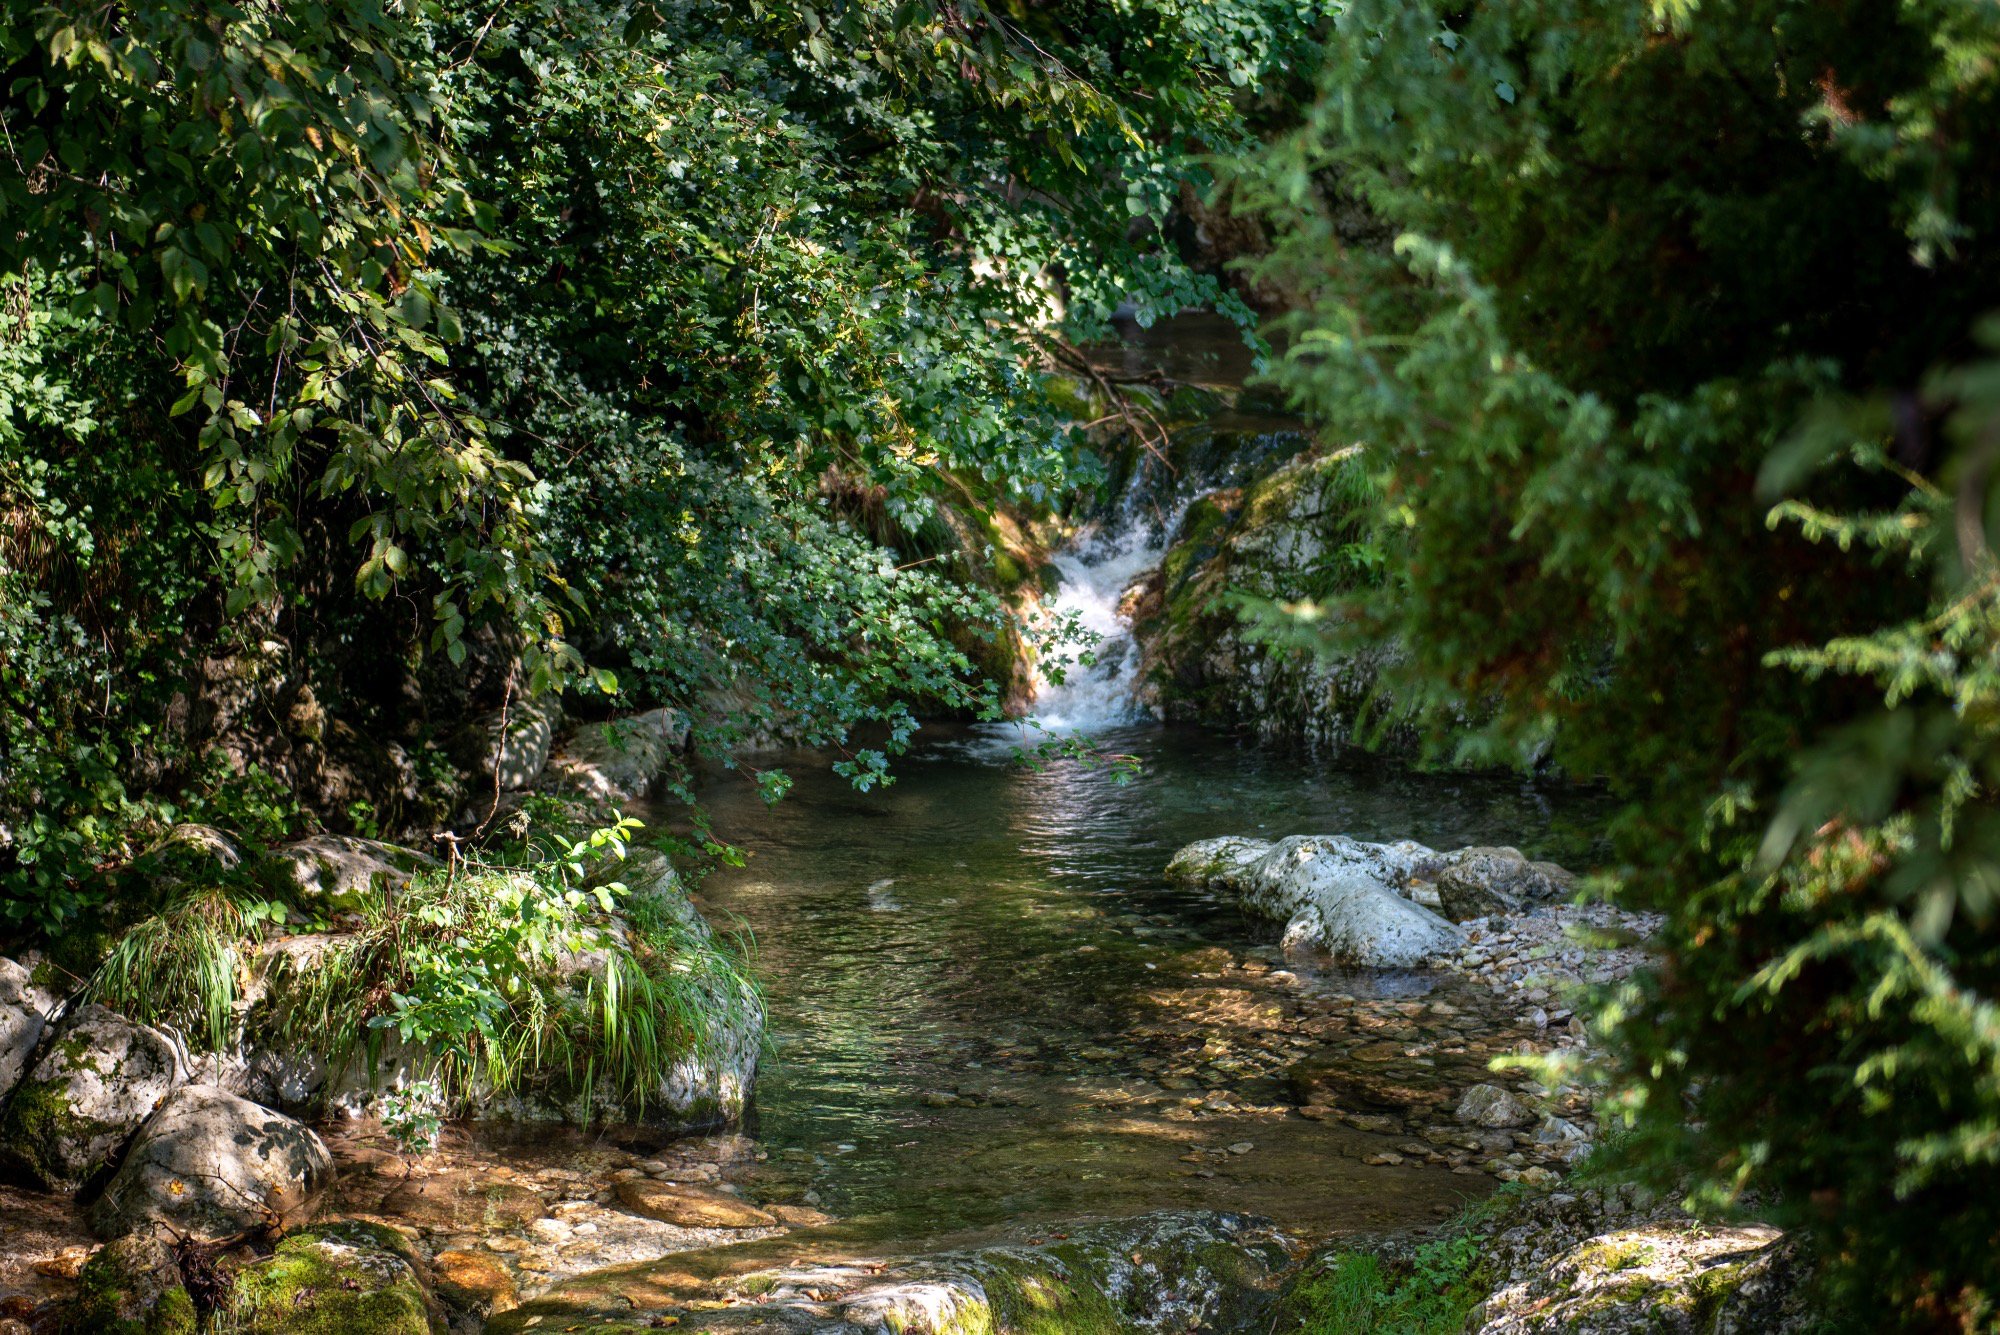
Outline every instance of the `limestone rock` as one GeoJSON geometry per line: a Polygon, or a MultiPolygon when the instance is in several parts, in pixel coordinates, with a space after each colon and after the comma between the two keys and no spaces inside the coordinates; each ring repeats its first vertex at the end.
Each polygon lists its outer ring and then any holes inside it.
{"type": "Polygon", "coordinates": [[[406,1240],[387,1227],[356,1220],[314,1226],[282,1238],[272,1256],[243,1269],[212,1327],[239,1335],[444,1335],[446,1321],[427,1289],[424,1267],[406,1240]]]}
{"type": "Polygon", "coordinates": [[[304,906],[326,913],[359,914],[380,900],[382,896],[406,883],[416,872],[439,865],[437,860],[421,852],[376,840],[347,835],[319,834],[275,850],[260,867],[260,877],[275,891],[293,896],[304,906]]]}
{"type": "Polygon", "coordinates": [[[674,753],[686,745],[690,731],[686,718],[676,710],[661,708],[605,722],[582,724],[549,762],[541,786],[559,794],[569,794],[613,805],[646,795],[669,764],[674,753]]]}
{"type": "Polygon", "coordinates": [[[95,1004],[87,1004],[48,1043],[27,1078],[16,1089],[0,1125],[0,1160],[44,1190],[75,1191],[106,1165],[159,1103],[188,1079],[184,1050],[166,1035],[95,1004]]]}
{"type": "Polygon", "coordinates": [[[242,865],[244,852],[230,835],[214,826],[184,821],[173,826],[161,840],[143,853],[140,859],[150,868],[162,870],[178,879],[231,871],[242,865]]]}
{"type": "Polygon", "coordinates": [[[1411,872],[1416,881],[1430,883],[1439,897],[1444,915],[1456,921],[1519,912],[1528,904],[1559,899],[1570,893],[1576,878],[1556,864],[1531,862],[1515,849],[1500,847],[1470,847],[1423,859],[1411,872]]]}
{"type": "Polygon", "coordinates": [[[1538,1120],[1536,1113],[1511,1092],[1493,1084],[1478,1084],[1468,1089],[1461,1098],[1454,1115],[1461,1123],[1492,1129],[1508,1129],[1529,1126],[1538,1120]]]}
{"type": "Polygon", "coordinates": [[[1225,836],[1196,842],[1180,849],[1169,863],[1164,876],[1171,882],[1204,886],[1227,886],[1233,884],[1250,866],[1270,850],[1271,841],[1238,836],[1225,836]]]}
{"type": "Polygon", "coordinates": [[[1288,947],[1321,947],[1346,963],[1373,968],[1410,968],[1457,947],[1460,937],[1455,926],[1398,893],[1415,866],[1432,852],[1415,843],[1371,844],[1340,836],[1292,836],[1256,850],[1255,841],[1207,841],[1182,850],[1174,859],[1184,877],[1198,870],[1205,883],[1228,894],[1246,910],[1286,923],[1283,940],[1288,947]]]}
{"type": "Polygon", "coordinates": [[[1819,1328],[1801,1302],[1805,1269],[1796,1246],[1776,1230],[1761,1226],[1731,1227],[1653,1224],[1604,1233],[1570,1249],[1528,1280],[1499,1290],[1476,1309],[1466,1328],[1481,1335],[1617,1335],[1641,1331],[1666,1335],[1765,1335],[1819,1328]]]}
{"type": "Polygon", "coordinates": [[[12,960],[0,959],[0,1102],[4,1102],[26,1072],[51,1016],[59,1004],[59,1000],[35,985],[27,968],[12,960]]]}
{"type": "Polygon", "coordinates": [[[438,1297],[449,1307],[481,1319],[510,1310],[518,1305],[518,1292],[512,1276],[492,1255],[484,1252],[449,1250],[438,1253],[432,1260],[435,1289],[438,1297]]]}
{"type": "Polygon", "coordinates": [[[729,1194],[697,1187],[673,1185],[640,1177],[622,1180],[613,1187],[618,1200],[627,1209],[650,1218],[688,1228],[752,1228],[772,1226],[778,1222],[772,1215],[729,1194]]]}
{"type": "Polygon", "coordinates": [[[152,1223],[167,1225],[179,1236],[210,1240],[242,1233],[254,1227],[297,1219],[328,1182],[333,1166],[329,1151],[314,1132],[288,1117],[209,1085],[186,1085],[172,1093],[144,1125],[90,1215],[101,1236],[118,1236],[152,1223]]]}
{"type": "Polygon", "coordinates": [[[476,806],[482,794],[491,795],[496,783],[502,794],[534,788],[546,768],[564,715],[559,695],[549,694],[515,701],[506,709],[483,716],[467,727],[460,751],[472,776],[472,798],[476,806]]]}
{"type": "Polygon", "coordinates": [[[897,1332],[901,1335],[959,1335],[963,1332],[1264,1330],[1270,1327],[1273,1278],[1290,1260],[1276,1234],[1264,1222],[1230,1214],[1166,1214],[1072,1228],[1060,1241],[943,1252],[877,1252],[865,1263],[803,1261],[710,1279],[682,1256],[576,1277],[488,1323],[488,1335],[516,1335],[559,1330],[638,1331],[673,1326],[746,1335],[807,1335],[814,1332],[897,1332]],[[740,1301],[746,1290],[758,1294],[756,1302],[740,1301]]]}

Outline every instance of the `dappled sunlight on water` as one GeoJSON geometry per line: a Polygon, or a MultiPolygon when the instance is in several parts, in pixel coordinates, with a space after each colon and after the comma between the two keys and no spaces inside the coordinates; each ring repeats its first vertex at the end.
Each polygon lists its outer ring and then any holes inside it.
{"type": "Polygon", "coordinates": [[[1315,1054],[1314,1017],[1337,1015],[1341,997],[1422,996],[1432,977],[1363,978],[1277,957],[1270,925],[1247,922],[1204,893],[1165,886],[1159,873],[1176,847],[1220,833],[1348,832],[1371,840],[1409,837],[1441,847],[1502,841],[1538,855],[1577,856],[1557,817],[1576,802],[1520,782],[1382,771],[1316,772],[1212,738],[1147,727],[1100,739],[1144,762],[1131,783],[1066,761],[1038,771],[1011,764],[989,736],[952,737],[905,762],[894,785],[865,795],[802,765],[791,797],[769,810],[743,785],[718,782],[708,795],[719,833],[750,851],[748,866],[716,874],[703,891],[707,908],[754,933],[772,1004],[774,1050],[759,1081],[757,1130],[773,1154],[764,1192],[814,1201],[864,1231],[938,1233],[1007,1223],[1197,1207],[1253,1211],[1308,1230],[1408,1223],[1491,1184],[1432,1168],[1363,1166],[1380,1137],[1297,1115],[1283,1089],[1282,1067],[1315,1054]]]}

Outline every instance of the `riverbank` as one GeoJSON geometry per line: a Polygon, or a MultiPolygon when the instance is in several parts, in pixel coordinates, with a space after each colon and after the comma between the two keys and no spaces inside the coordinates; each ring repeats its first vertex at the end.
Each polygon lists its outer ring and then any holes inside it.
{"type": "MultiPolygon", "coordinates": [[[[677,1140],[670,1129],[513,1130],[474,1121],[452,1124],[434,1151],[404,1152],[366,1108],[314,1124],[333,1165],[307,1219],[357,1221],[400,1237],[440,1319],[468,1332],[509,1311],[579,1320],[613,1298],[648,1320],[710,1321],[709,1314],[879,1311],[883,1288],[947,1293],[958,1312],[971,1276],[1004,1329],[1022,1329],[1020,1276],[1083,1273],[1069,1300],[1126,1280],[1088,1256],[1048,1257],[1038,1250],[1117,1220],[1170,1220],[1147,1234],[1174,1286],[1212,1273],[1166,1240],[1219,1248],[1248,1279],[1240,1310],[1268,1314],[1316,1256],[1363,1239],[1428,1237],[1502,1185],[1556,1190],[1595,1133],[1581,1090],[1542,1091],[1524,1073],[1491,1071],[1494,1058],[1583,1048],[1583,1023],[1565,1007],[1567,983],[1615,976],[1642,956],[1572,933],[1604,911],[1539,900],[1457,924],[1459,947],[1420,967],[1383,971],[1347,966],[1213,887],[1163,875],[1185,836],[1265,826],[1268,835],[1341,824],[1378,839],[1411,834],[1443,847],[1513,835],[1540,852],[1574,854],[1589,797],[1518,781],[1373,769],[1319,771],[1202,735],[1143,729],[1110,738],[1146,761],[1129,783],[1098,769],[1018,767],[1005,737],[967,733],[913,757],[897,785],[870,793],[809,774],[776,810],[721,780],[705,794],[721,828],[756,828],[746,866],[711,876],[695,901],[705,918],[755,939],[773,1036],[746,1132],[677,1140]],[[1261,1221],[1249,1252],[1214,1232],[1226,1220],[1261,1221]]],[[[89,1288],[87,1211],[60,1212],[22,1243],[20,1310],[89,1288]]],[[[275,1232],[248,1237],[214,1262],[228,1273],[267,1273],[275,1232]]],[[[1144,1314],[1089,1312],[1123,1330],[1144,1314]]],[[[1461,908],[1471,883],[1461,874],[1446,886],[1461,908]]]]}

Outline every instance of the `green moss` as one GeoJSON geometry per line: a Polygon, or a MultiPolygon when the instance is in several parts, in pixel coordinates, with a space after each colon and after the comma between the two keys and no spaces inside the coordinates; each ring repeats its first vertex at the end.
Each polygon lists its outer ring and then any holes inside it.
{"type": "Polygon", "coordinates": [[[1190,506],[1181,526],[1181,537],[1165,556],[1162,567],[1165,585],[1170,599],[1184,586],[1190,574],[1215,556],[1235,516],[1228,495],[1219,493],[1203,497],[1190,506]]]}
{"type": "Polygon", "coordinates": [[[985,1329],[996,1329],[1010,1335],[1118,1335],[1128,1327],[1107,1294],[1103,1277],[1093,1271],[1090,1257],[1081,1249],[1052,1249],[1051,1254],[1017,1258],[995,1255],[983,1259],[981,1278],[991,1309],[967,1313],[949,1335],[985,1335],[985,1329]]]}
{"type": "Polygon", "coordinates": [[[432,1311],[417,1274],[411,1245],[392,1229],[357,1220],[310,1228],[281,1240],[273,1256],[241,1272],[225,1307],[215,1314],[211,1335],[433,1335],[432,1311]]]}
{"type": "Polygon", "coordinates": [[[173,1282],[162,1288],[161,1281],[178,1277],[164,1272],[158,1276],[132,1272],[124,1265],[120,1244],[114,1243],[95,1254],[79,1273],[77,1291],[55,1324],[60,1335],[195,1335],[199,1325],[193,1302],[185,1287],[173,1282]]]}
{"type": "Polygon", "coordinates": [[[45,1188],[54,1189],[74,1185],[52,1155],[56,1145],[86,1143],[98,1126],[76,1114],[67,1096],[67,1082],[60,1080],[29,1080],[20,1085],[9,1102],[0,1139],[6,1143],[9,1160],[45,1188]]]}

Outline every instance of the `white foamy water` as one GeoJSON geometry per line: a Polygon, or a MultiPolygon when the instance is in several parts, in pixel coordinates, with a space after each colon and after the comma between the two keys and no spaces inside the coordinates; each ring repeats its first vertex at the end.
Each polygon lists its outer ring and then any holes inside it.
{"type": "Polygon", "coordinates": [[[1057,626],[1071,621],[1097,639],[1093,647],[1067,643],[1048,650],[1037,666],[1030,714],[1051,732],[1075,732],[1114,726],[1147,716],[1137,696],[1143,658],[1128,621],[1119,613],[1122,600],[1132,585],[1161,562],[1172,520],[1158,526],[1129,511],[1112,520],[1108,529],[1093,525],[1051,560],[1063,579],[1058,591],[1044,606],[1043,626],[1057,626]],[[1060,685],[1050,677],[1048,660],[1066,660],[1060,685]],[[1075,661],[1086,653],[1092,662],[1075,661]]]}

